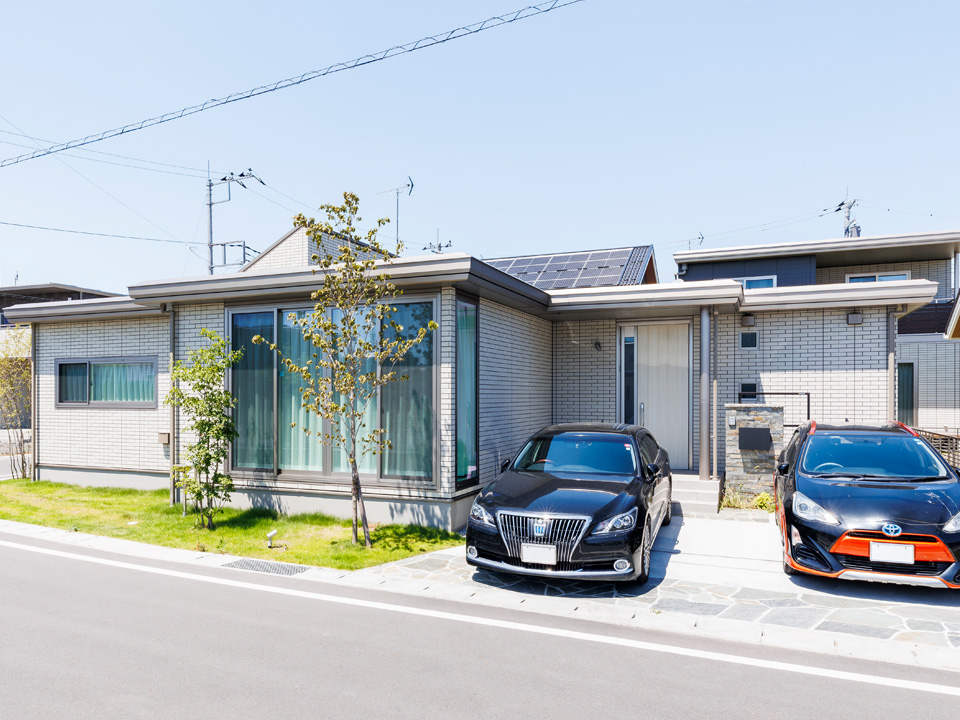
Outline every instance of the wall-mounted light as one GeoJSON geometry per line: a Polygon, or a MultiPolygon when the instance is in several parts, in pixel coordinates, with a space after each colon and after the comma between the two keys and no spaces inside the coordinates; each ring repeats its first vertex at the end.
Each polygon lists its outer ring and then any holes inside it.
{"type": "Polygon", "coordinates": [[[847,325],[861,325],[863,322],[863,317],[861,312],[855,312],[848,313],[847,318],[847,325]]]}
{"type": "Polygon", "coordinates": [[[756,319],[754,315],[750,314],[745,314],[741,316],[741,327],[754,327],[756,324],[756,319]]]}
{"type": "Polygon", "coordinates": [[[595,350],[599,353],[602,349],[602,345],[600,341],[598,340],[599,341],[595,341],[593,345],[595,350]]]}

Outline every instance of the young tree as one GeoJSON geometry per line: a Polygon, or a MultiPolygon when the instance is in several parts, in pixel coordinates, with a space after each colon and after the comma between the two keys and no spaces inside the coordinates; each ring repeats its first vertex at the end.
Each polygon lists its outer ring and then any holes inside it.
{"type": "Polygon", "coordinates": [[[28,467],[25,430],[30,418],[31,386],[31,334],[28,326],[15,326],[0,330],[0,425],[6,429],[10,458],[10,467],[13,477],[28,477],[28,467]]]}
{"type": "MultiPolygon", "coordinates": [[[[279,354],[285,369],[300,376],[302,409],[320,420],[329,420],[329,432],[311,430],[309,421],[300,424],[305,436],[319,436],[319,441],[344,450],[351,472],[352,542],[358,543],[358,516],[361,523],[366,547],[372,546],[358,468],[365,455],[377,455],[393,446],[384,428],[369,425],[367,410],[383,385],[408,379],[394,367],[438,325],[431,318],[422,328],[404,328],[392,318],[397,309],[390,304],[402,294],[384,270],[403,247],[398,243],[395,254],[383,247],[377,239],[378,230],[389,221],[382,218],[362,236],[358,233],[359,199],[354,193],[343,193],[343,205],[323,205],[324,222],[298,215],[294,220],[295,227],[304,228],[308,237],[324,248],[324,238],[340,240],[337,254],[327,252],[311,256],[322,275],[322,285],[310,295],[315,304],[312,311],[299,316],[293,312],[288,319],[297,326],[311,352],[305,357],[285,357],[272,342],[268,346],[279,354]]],[[[258,335],[254,343],[267,342],[258,335]]]]}
{"type": "Polygon", "coordinates": [[[187,464],[174,467],[178,484],[192,500],[199,515],[198,521],[201,527],[214,529],[214,517],[229,499],[233,486],[231,476],[220,471],[231,444],[238,435],[231,412],[236,403],[230,391],[225,388],[226,371],[240,360],[243,351],[229,351],[225,340],[215,332],[202,328],[200,335],[210,341],[209,346],[189,351],[186,363],[178,361],[174,364],[171,375],[173,381],[184,383],[186,388],[174,386],[165,398],[165,404],[179,407],[189,418],[186,430],[194,434],[197,440],[185,447],[184,456],[187,464]]]}

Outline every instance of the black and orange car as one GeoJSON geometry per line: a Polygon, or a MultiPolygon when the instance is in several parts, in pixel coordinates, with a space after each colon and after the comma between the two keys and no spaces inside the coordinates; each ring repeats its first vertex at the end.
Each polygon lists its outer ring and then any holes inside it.
{"type": "Polygon", "coordinates": [[[779,457],[775,478],[778,524],[784,546],[783,565],[786,574],[802,573],[826,577],[960,589],[960,475],[921,436],[899,422],[876,426],[832,426],[813,423],[800,427],[779,457]]]}

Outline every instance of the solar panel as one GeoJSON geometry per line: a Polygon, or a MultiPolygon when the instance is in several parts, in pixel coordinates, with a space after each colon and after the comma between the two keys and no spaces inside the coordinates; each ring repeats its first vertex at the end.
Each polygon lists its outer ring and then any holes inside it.
{"type": "Polygon", "coordinates": [[[642,262],[650,250],[646,247],[637,247],[608,250],[588,251],[494,259],[485,262],[493,267],[510,274],[542,290],[578,287],[611,286],[621,284],[635,284],[639,273],[646,264],[642,262]]]}

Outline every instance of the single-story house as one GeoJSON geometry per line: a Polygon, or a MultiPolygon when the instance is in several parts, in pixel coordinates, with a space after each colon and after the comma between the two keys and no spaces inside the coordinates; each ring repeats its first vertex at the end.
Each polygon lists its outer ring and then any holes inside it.
{"type": "MultiPolygon", "coordinates": [[[[395,259],[388,272],[405,293],[397,308],[405,326],[435,320],[440,326],[407,361],[408,381],[383,388],[374,419],[388,431],[395,448],[363,464],[368,513],[374,521],[420,522],[454,528],[463,526],[478,485],[491,481],[532,432],[556,422],[599,421],[644,423],[669,451],[674,470],[698,470],[700,483],[715,483],[725,469],[724,405],[786,393],[808,393],[811,416],[826,422],[874,422],[896,416],[901,323],[933,301],[953,298],[960,233],[837,240],[677,253],[678,281],[659,283],[651,246],[484,260],[457,253],[395,259]]],[[[240,434],[228,466],[237,487],[234,502],[295,512],[313,510],[349,514],[349,480],[343,456],[290,430],[301,418],[297,388],[266,348],[249,343],[254,334],[274,339],[286,352],[297,353],[300,341],[286,317],[307,307],[319,279],[309,265],[311,245],[295,230],[238,273],[133,284],[124,297],[9,308],[8,318],[34,325],[34,471],[39,479],[143,487],[165,487],[184,441],[182,417],[161,403],[170,387],[169,364],[197,346],[201,327],[219,331],[245,354],[227,381],[237,397],[240,434]]],[[[782,395],[787,425],[806,420],[806,396],[782,395]]]]}

